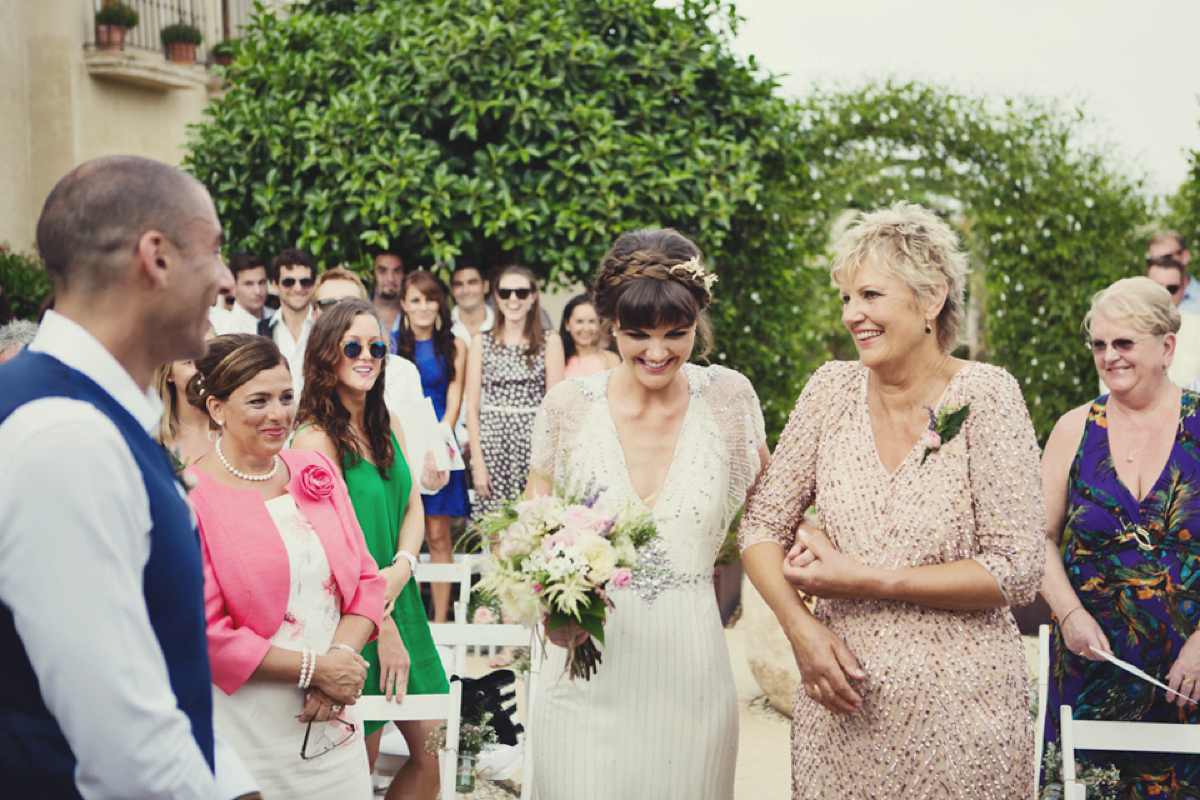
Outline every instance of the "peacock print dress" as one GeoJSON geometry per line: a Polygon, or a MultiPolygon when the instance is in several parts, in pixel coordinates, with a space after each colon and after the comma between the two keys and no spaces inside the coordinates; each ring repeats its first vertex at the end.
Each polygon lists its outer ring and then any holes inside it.
{"type": "MultiPolygon", "coordinates": [[[[1091,406],[1084,433],[1069,472],[1067,522],[1064,537],[1064,564],[1069,579],[1084,607],[1104,630],[1114,654],[1164,681],[1187,638],[1195,631],[1200,615],[1200,420],[1200,394],[1183,391],[1176,440],[1163,472],[1140,503],[1118,478],[1109,447],[1106,411],[1108,396],[1101,396],[1091,406]]],[[[1168,701],[1164,692],[1105,661],[1088,661],[1064,647],[1061,630],[1056,622],[1052,644],[1046,739],[1057,748],[1060,704],[1071,704],[1075,718],[1195,724],[1200,721],[1200,710],[1195,705],[1182,709],[1168,701]]],[[[1096,754],[1084,754],[1084,760],[1102,766],[1110,763],[1120,771],[1122,781],[1116,796],[1128,800],[1200,797],[1200,756],[1096,754]]]]}

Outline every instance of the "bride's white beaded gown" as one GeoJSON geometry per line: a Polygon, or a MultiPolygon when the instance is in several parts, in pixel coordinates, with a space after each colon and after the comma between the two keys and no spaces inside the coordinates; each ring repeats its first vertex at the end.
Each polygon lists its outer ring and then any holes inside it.
{"type": "Polygon", "coordinates": [[[565,381],[549,392],[534,423],[531,471],[554,482],[575,486],[592,483],[612,506],[641,503],[651,509],[660,536],[643,556],[629,589],[609,592],[614,607],[609,613],[599,671],[589,680],[570,680],[565,673],[566,649],[548,643],[532,713],[531,736],[534,795],[539,800],[609,800],[643,798],[654,800],[728,800],[732,797],[738,738],[738,714],[733,678],[712,583],[713,565],[727,530],[759,470],[765,428],[757,397],[747,378],[726,368],[684,365],[691,394],[666,482],[656,498],[639,498],[633,489],[606,395],[611,371],[565,381]],[[641,572],[642,563],[656,571],[641,572]]]}

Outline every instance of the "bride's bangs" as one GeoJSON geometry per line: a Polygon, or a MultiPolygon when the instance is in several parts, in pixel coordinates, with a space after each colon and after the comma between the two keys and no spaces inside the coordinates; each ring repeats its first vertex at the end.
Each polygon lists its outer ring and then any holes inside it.
{"type": "Polygon", "coordinates": [[[665,326],[686,327],[697,322],[699,311],[695,297],[689,290],[674,280],[658,280],[644,278],[630,282],[621,294],[616,306],[617,326],[624,329],[651,329],[665,326]]]}

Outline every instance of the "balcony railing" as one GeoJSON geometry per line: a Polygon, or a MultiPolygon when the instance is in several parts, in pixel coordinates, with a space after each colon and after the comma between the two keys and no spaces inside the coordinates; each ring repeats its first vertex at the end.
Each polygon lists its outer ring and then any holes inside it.
{"type": "MultiPolygon", "coordinates": [[[[120,0],[137,12],[139,19],[137,26],[127,31],[122,49],[161,52],[165,50],[160,37],[161,30],[168,25],[182,23],[194,26],[201,31],[202,41],[196,52],[197,63],[206,63],[211,45],[220,41],[240,37],[243,28],[248,22],[254,6],[253,0],[120,0]]],[[[107,0],[87,0],[92,7],[93,23],[97,12],[107,0]]],[[[98,31],[89,47],[100,48],[98,31]]]]}

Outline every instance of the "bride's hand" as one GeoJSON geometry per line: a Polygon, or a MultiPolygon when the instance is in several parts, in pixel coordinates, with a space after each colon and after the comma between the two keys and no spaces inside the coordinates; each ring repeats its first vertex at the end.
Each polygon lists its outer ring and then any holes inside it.
{"type": "MultiPolygon", "coordinates": [[[[564,648],[570,648],[582,644],[588,637],[588,633],[573,622],[552,630],[547,629],[547,638],[554,644],[564,648]]],[[[543,621],[548,623],[548,616],[543,621]]]]}

